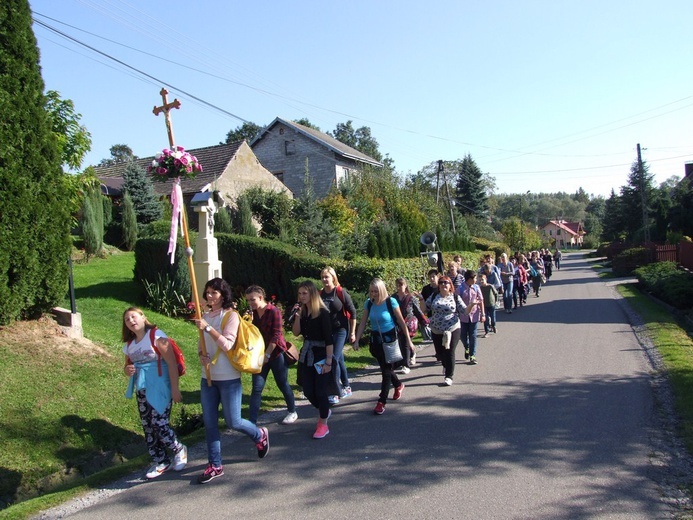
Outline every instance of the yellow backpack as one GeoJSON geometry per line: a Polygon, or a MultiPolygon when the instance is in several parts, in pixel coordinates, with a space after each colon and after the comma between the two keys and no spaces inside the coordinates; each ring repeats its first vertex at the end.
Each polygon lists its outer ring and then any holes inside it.
{"type": "MultiPolygon", "coordinates": [[[[234,309],[225,314],[222,319],[221,326],[222,332],[230,317],[233,311],[239,316],[239,325],[235,345],[226,353],[232,366],[240,372],[256,374],[261,372],[264,359],[265,347],[264,340],[260,331],[252,322],[252,316],[247,316],[241,317],[234,309]]],[[[218,348],[212,360],[212,364],[215,364],[222,349],[218,348]]]]}

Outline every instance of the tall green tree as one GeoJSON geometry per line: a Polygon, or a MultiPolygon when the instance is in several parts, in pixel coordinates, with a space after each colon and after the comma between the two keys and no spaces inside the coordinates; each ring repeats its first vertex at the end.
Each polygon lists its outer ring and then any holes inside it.
{"type": "Polygon", "coordinates": [[[656,189],[654,185],[654,174],[649,173],[649,165],[644,161],[640,164],[634,160],[628,179],[627,185],[621,187],[621,205],[623,230],[628,241],[633,242],[641,242],[647,239],[651,239],[651,232],[653,228],[653,209],[656,199],[656,189]]]}
{"type": "Polygon", "coordinates": [[[86,127],[80,124],[81,114],[76,112],[73,101],[68,99],[62,100],[58,92],[50,90],[46,93],[46,108],[50,117],[52,130],[58,144],[58,148],[62,163],[69,169],[76,170],[80,168],[85,156],[91,149],[92,142],[91,136],[86,127]]]}
{"type": "Polygon", "coordinates": [[[299,120],[294,120],[294,122],[301,125],[318,131],[322,131],[321,130],[318,126],[313,124],[309,119],[304,117],[305,118],[297,119],[299,120]]]}
{"type": "Polygon", "coordinates": [[[143,168],[139,167],[134,161],[129,161],[122,175],[124,180],[122,190],[128,193],[132,201],[135,211],[138,224],[146,224],[152,222],[161,218],[163,213],[162,205],[154,190],[153,181],[143,168]]]}
{"type": "Polygon", "coordinates": [[[604,207],[604,216],[602,222],[602,233],[601,237],[603,241],[608,242],[618,241],[625,238],[624,231],[625,224],[623,215],[621,199],[612,188],[610,196],[606,199],[604,207]]]}
{"type": "Polygon", "coordinates": [[[253,224],[251,207],[247,197],[240,197],[237,202],[237,226],[239,234],[247,236],[257,236],[257,232],[253,224]]]}
{"type": "Polygon", "coordinates": [[[487,195],[482,172],[469,153],[462,160],[457,178],[455,190],[458,207],[463,214],[471,214],[479,216],[486,214],[488,210],[487,195]]]}
{"type": "Polygon", "coordinates": [[[693,237],[693,177],[689,176],[680,181],[674,189],[672,195],[672,206],[670,214],[672,230],[677,231],[686,236],[693,237]]]}
{"type": "Polygon", "coordinates": [[[373,135],[369,127],[365,126],[354,129],[351,119],[345,123],[338,123],[334,131],[329,134],[339,141],[357,150],[382,163],[387,170],[394,170],[394,161],[387,155],[384,156],[379,149],[379,143],[373,135]]]}
{"type": "Polygon", "coordinates": [[[111,166],[132,161],[138,159],[131,148],[125,144],[118,144],[111,146],[110,151],[111,157],[103,159],[99,164],[99,166],[111,166]]]}
{"type": "Polygon", "coordinates": [[[221,207],[217,212],[214,217],[214,233],[233,233],[233,226],[231,216],[228,207],[221,207]]]}
{"type": "Polygon", "coordinates": [[[226,143],[227,144],[239,142],[245,140],[249,143],[264,129],[255,123],[246,121],[241,125],[232,130],[227,133],[226,140],[222,144],[226,143]]]}
{"type": "Polygon", "coordinates": [[[304,182],[305,189],[300,198],[296,201],[293,213],[298,224],[296,245],[315,252],[324,256],[338,257],[342,256],[342,245],[339,235],[334,229],[329,220],[325,218],[323,212],[314,197],[308,158],[306,160],[304,182]]]}
{"type": "Polygon", "coordinates": [[[0,325],[21,317],[33,316],[48,310],[62,299],[67,288],[68,258],[70,251],[69,229],[70,220],[67,182],[61,168],[60,152],[47,109],[39,63],[39,55],[31,24],[31,11],[27,0],[7,0],[0,3],[0,111],[2,115],[0,128],[0,239],[3,248],[0,257],[0,325]]]}
{"type": "Polygon", "coordinates": [[[101,200],[102,195],[99,188],[90,188],[84,195],[82,210],[82,221],[81,223],[85,254],[87,261],[91,256],[95,256],[101,253],[103,246],[103,237],[104,233],[103,218],[103,204],[101,200]]]}
{"type": "Polygon", "coordinates": [[[123,245],[126,250],[130,251],[134,250],[138,236],[138,229],[135,208],[128,192],[125,192],[123,198],[122,222],[121,223],[122,227],[123,245]]]}

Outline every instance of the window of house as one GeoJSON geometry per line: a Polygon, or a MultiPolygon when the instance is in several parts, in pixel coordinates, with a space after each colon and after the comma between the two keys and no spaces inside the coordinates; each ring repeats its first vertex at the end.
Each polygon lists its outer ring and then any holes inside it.
{"type": "Polygon", "coordinates": [[[285,141],[285,155],[293,155],[296,153],[295,148],[295,143],[292,141],[285,141]]]}
{"type": "Polygon", "coordinates": [[[561,235],[561,229],[557,229],[557,235],[561,235]]]}
{"type": "Polygon", "coordinates": [[[549,236],[553,236],[553,230],[549,230],[549,236]]]}

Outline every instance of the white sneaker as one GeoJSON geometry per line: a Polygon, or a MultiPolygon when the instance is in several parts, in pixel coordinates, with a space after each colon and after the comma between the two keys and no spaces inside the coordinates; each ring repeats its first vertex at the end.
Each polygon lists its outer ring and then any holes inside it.
{"type": "Polygon", "coordinates": [[[452,379],[450,378],[444,378],[444,385],[447,386],[451,386],[453,383],[452,379]]]}
{"type": "Polygon", "coordinates": [[[291,424],[295,422],[298,418],[297,412],[293,411],[295,412],[289,412],[282,421],[282,424],[291,424]]]}
{"type": "Polygon", "coordinates": [[[416,355],[414,352],[411,356],[410,362],[410,366],[415,366],[416,364],[416,355]]]}
{"type": "Polygon", "coordinates": [[[159,463],[153,465],[147,472],[145,476],[148,479],[153,479],[161,475],[165,472],[170,468],[170,463],[159,463]]]}
{"type": "Polygon", "coordinates": [[[405,374],[409,374],[411,370],[410,368],[406,366],[402,366],[398,371],[400,373],[405,374]]]}
{"type": "Polygon", "coordinates": [[[184,444],[181,450],[175,454],[174,459],[172,465],[172,469],[175,471],[180,471],[184,469],[187,463],[188,458],[186,453],[188,452],[187,448],[184,444]]]}

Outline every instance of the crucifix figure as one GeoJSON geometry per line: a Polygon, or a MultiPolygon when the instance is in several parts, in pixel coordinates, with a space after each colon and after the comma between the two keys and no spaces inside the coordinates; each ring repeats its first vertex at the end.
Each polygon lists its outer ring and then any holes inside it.
{"type": "Polygon", "coordinates": [[[169,104],[167,96],[169,92],[163,87],[160,92],[163,101],[163,105],[158,107],[156,105],[153,109],[154,115],[158,116],[159,113],[163,112],[165,116],[165,121],[171,150],[175,145],[173,132],[170,115],[170,110],[174,108],[178,109],[182,103],[176,98],[171,102],[169,104]]]}

